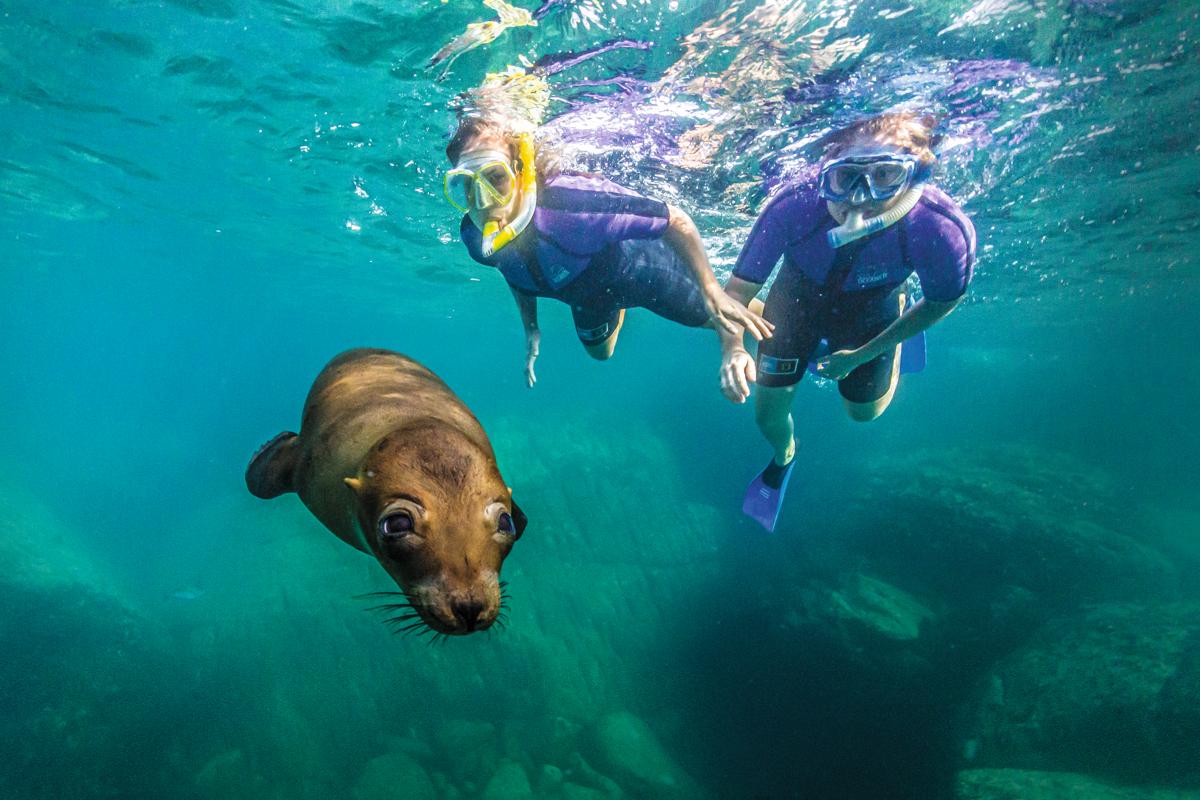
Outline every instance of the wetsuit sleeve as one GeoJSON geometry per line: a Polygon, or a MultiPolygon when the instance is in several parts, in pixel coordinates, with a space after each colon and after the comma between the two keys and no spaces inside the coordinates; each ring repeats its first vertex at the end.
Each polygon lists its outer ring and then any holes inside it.
{"type": "Polygon", "coordinates": [[[539,233],[553,240],[562,250],[577,255],[592,255],[611,243],[631,239],[651,239],[661,237],[666,231],[669,221],[669,210],[664,202],[646,197],[611,182],[588,176],[570,176],[559,179],[539,194],[537,222],[539,233]]]}
{"type": "Polygon", "coordinates": [[[945,302],[954,301],[964,294],[973,275],[976,253],[976,240],[975,229],[969,218],[959,208],[937,205],[928,216],[928,224],[922,225],[916,236],[911,257],[924,296],[932,301],[945,302]]]}
{"type": "Polygon", "coordinates": [[[485,258],[482,253],[482,234],[472,221],[468,215],[464,215],[460,225],[460,236],[466,247],[471,258],[477,262],[489,266],[494,266],[493,261],[485,258]]]}
{"type": "Polygon", "coordinates": [[[734,276],[752,283],[761,284],[767,281],[783,253],[792,235],[798,210],[796,192],[789,190],[778,195],[768,203],[756,221],[740,253],[733,271],[734,276]]]}

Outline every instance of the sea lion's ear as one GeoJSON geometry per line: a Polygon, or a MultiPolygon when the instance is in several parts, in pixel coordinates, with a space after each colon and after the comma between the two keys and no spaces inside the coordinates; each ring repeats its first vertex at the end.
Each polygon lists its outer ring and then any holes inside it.
{"type": "Polygon", "coordinates": [[[363,481],[357,477],[347,477],[342,480],[345,484],[357,493],[360,492],[363,487],[363,481]]]}
{"type": "Polygon", "coordinates": [[[527,525],[528,520],[525,514],[516,503],[514,499],[511,503],[513,520],[515,525],[516,535],[518,538],[522,535],[527,525]]]}

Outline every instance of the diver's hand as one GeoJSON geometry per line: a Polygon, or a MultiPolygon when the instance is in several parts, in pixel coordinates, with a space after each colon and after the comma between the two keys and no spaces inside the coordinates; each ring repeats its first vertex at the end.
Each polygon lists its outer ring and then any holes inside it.
{"type": "Polygon", "coordinates": [[[525,374],[526,383],[529,388],[533,388],[537,380],[534,368],[535,362],[539,354],[540,334],[539,330],[534,330],[527,333],[526,341],[527,347],[526,351],[525,374]]]}
{"type": "Polygon", "coordinates": [[[721,392],[732,402],[739,404],[744,403],[750,394],[750,384],[756,382],[756,367],[754,359],[744,348],[737,347],[731,350],[723,355],[720,371],[721,392]]]}
{"type": "Polygon", "coordinates": [[[714,326],[718,327],[734,335],[740,334],[743,327],[757,342],[772,336],[774,325],[748,308],[719,288],[706,295],[705,300],[706,309],[714,326]]]}
{"type": "Polygon", "coordinates": [[[819,376],[830,380],[839,381],[846,377],[851,372],[870,359],[865,359],[855,350],[841,350],[833,353],[817,362],[816,369],[819,376]]]}

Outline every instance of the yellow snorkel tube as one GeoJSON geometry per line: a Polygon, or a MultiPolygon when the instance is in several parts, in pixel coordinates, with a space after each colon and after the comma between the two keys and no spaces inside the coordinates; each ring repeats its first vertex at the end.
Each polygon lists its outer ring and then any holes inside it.
{"type": "Polygon", "coordinates": [[[481,251],[484,257],[490,257],[512,242],[531,222],[536,206],[537,198],[535,156],[532,134],[525,133],[518,136],[518,155],[521,162],[521,169],[519,177],[520,203],[517,213],[513,220],[501,229],[498,222],[492,220],[485,223],[482,233],[481,251]]]}

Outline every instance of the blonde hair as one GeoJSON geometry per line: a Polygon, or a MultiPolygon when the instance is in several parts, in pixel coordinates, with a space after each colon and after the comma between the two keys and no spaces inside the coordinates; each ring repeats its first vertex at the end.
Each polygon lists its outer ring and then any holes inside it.
{"type": "MultiPolygon", "coordinates": [[[[511,161],[515,162],[520,158],[516,132],[499,122],[475,115],[465,115],[460,118],[457,128],[446,146],[446,154],[451,163],[456,163],[468,144],[478,138],[498,138],[505,142],[511,161]]],[[[537,174],[539,181],[557,175],[560,171],[559,158],[553,148],[543,139],[538,138],[535,149],[537,174]]]]}
{"type": "Polygon", "coordinates": [[[857,121],[846,127],[829,135],[825,141],[826,147],[824,159],[836,158],[853,144],[867,140],[885,143],[899,148],[919,158],[924,166],[930,167],[937,161],[933,149],[939,138],[933,132],[937,121],[933,115],[904,111],[887,113],[857,121]]]}

